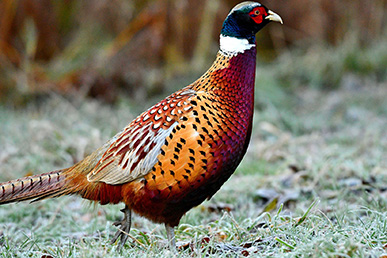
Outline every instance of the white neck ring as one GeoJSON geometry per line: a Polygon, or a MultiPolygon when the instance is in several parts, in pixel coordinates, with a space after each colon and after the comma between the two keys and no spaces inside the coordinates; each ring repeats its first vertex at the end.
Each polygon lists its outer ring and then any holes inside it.
{"type": "Polygon", "coordinates": [[[225,36],[221,35],[220,38],[220,50],[228,54],[232,54],[233,55],[245,52],[245,51],[255,47],[255,44],[253,44],[249,43],[247,39],[241,39],[233,37],[225,36]]]}

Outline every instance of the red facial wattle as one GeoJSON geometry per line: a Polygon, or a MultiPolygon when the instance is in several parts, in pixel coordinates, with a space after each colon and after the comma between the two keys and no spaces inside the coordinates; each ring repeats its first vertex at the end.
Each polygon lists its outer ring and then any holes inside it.
{"type": "Polygon", "coordinates": [[[267,15],[266,9],[263,7],[256,7],[249,13],[250,17],[258,24],[262,23],[263,20],[267,15]]]}

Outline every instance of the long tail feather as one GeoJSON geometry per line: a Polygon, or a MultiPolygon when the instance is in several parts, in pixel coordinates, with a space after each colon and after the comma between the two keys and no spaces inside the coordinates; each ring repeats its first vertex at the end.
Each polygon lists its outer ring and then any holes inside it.
{"type": "Polygon", "coordinates": [[[59,170],[32,176],[22,178],[15,180],[7,181],[9,182],[0,183],[0,205],[8,203],[15,202],[30,200],[38,200],[46,198],[51,197],[59,196],[62,191],[63,193],[63,187],[66,182],[65,170],[59,170]]]}

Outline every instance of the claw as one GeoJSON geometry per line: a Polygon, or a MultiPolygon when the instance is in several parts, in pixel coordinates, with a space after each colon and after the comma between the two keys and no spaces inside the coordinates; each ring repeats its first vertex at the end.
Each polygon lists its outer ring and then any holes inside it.
{"type": "Polygon", "coordinates": [[[120,251],[122,249],[126,242],[128,238],[131,226],[131,211],[127,205],[126,205],[124,209],[120,210],[124,213],[124,217],[121,221],[117,221],[113,223],[113,225],[118,227],[118,229],[111,242],[111,244],[114,244],[120,237],[120,242],[118,246],[118,250],[120,251]]]}

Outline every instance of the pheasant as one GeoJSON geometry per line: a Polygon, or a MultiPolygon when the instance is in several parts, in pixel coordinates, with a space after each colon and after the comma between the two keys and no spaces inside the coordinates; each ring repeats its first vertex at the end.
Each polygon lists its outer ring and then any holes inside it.
{"type": "Polygon", "coordinates": [[[144,112],[111,139],[80,162],[68,168],[14,180],[0,184],[0,204],[30,200],[34,201],[66,195],[76,194],[86,199],[104,204],[112,204],[125,203],[124,220],[113,223],[120,228],[113,238],[112,243],[120,239],[119,248],[123,247],[128,237],[131,225],[131,210],[153,222],[165,224],[170,245],[175,246],[174,227],[178,225],[182,216],[193,207],[212,197],[233,173],[245,154],[251,136],[254,101],[254,90],[256,59],[256,45],[255,34],[271,21],[282,22],[280,16],[257,2],[243,2],[234,7],[224,21],[220,37],[220,49],[213,64],[201,77],[191,84],[167,97],[144,112]]]}

